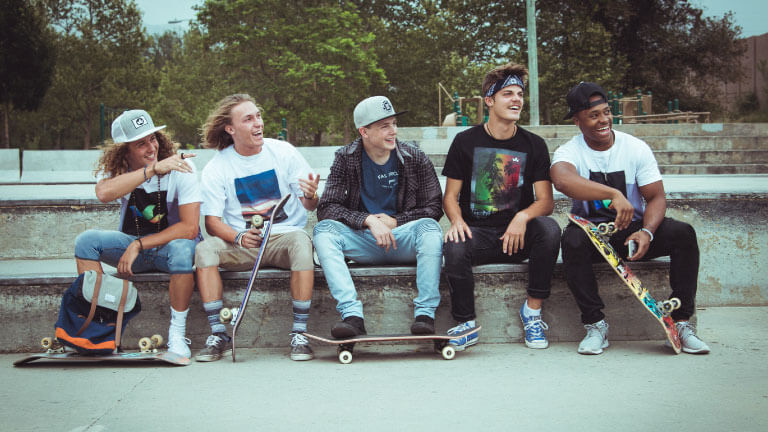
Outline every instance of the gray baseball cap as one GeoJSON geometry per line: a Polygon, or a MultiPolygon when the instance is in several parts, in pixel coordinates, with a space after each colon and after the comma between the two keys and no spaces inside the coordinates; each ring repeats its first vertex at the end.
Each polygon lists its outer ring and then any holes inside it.
{"type": "Polygon", "coordinates": [[[391,102],[386,96],[373,96],[362,101],[355,107],[353,115],[356,128],[367,126],[377,121],[394,116],[398,116],[408,111],[395,112],[391,102]]]}
{"type": "Polygon", "coordinates": [[[113,121],[112,126],[112,138],[115,143],[131,142],[138,140],[166,127],[166,125],[155,127],[151,117],[145,110],[129,110],[124,112],[113,121]]]}

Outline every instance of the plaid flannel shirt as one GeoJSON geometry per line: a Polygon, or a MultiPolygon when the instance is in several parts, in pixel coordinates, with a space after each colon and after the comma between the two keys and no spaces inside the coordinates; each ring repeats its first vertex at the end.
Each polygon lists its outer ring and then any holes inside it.
{"type": "MultiPolygon", "coordinates": [[[[442,207],[442,191],[433,165],[425,153],[413,144],[396,140],[396,153],[398,160],[397,212],[394,216],[398,226],[421,218],[428,217],[439,221],[443,214],[442,207]]],[[[362,157],[363,146],[361,138],[357,138],[354,142],[337,150],[333,164],[317,209],[318,220],[330,219],[339,221],[355,229],[365,229],[365,220],[370,214],[365,210],[360,197],[362,157]]]]}

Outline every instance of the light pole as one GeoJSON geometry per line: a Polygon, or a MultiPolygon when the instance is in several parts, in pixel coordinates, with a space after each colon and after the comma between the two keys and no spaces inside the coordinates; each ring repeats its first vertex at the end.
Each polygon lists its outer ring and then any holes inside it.
{"type": "Polygon", "coordinates": [[[530,126],[540,126],[539,113],[539,99],[538,76],[537,53],[537,47],[535,7],[535,0],[526,0],[527,26],[528,62],[529,75],[530,101],[530,126]]]}

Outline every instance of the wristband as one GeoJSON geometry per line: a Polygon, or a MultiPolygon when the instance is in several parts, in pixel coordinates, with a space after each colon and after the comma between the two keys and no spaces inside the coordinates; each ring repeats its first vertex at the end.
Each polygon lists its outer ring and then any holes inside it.
{"type": "Polygon", "coordinates": [[[147,176],[147,166],[149,165],[145,165],[144,170],[144,178],[145,182],[149,183],[150,179],[147,176]]]}
{"type": "Polygon", "coordinates": [[[143,244],[140,238],[137,238],[136,241],[138,241],[140,246],[140,252],[144,250],[143,244]]]}
{"type": "Polygon", "coordinates": [[[654,236],[652,232],[646,228],[641,228],[640,231],[643,231],[647,233],[650,237],[650,241],[651,243],[654,239],[654,236]]]}
{"type": "Polygon", "coordinates": [[[237,234],[233,243],[236,246],[242,247],[242,238],[247,231],[242,231],[237,234]]]}

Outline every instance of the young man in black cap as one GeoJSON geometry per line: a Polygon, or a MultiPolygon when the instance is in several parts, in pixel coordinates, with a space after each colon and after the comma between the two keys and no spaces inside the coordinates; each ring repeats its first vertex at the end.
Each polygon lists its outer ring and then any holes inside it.
{"type": "Polygon", "coordinates": [[[404,113],[395,111],[389,99],[383,96],[374,96],[361,101],[354,110],[354,121],[360,135],[354,142],[336,151],[335,158],[317,209],[318,221],[314,229],[313,242],[326,279],[342,319],[330,330],[334,338],[345,338],[366,334],[362,304],[359,300],[345,260],[348,258],[363,264],[403,264],[416,262],[418,295],[414,300],[414,321],[410,329],[413,334],[433,334],[435,311],[440,301],[439,284],[442,255],[442,232],[438,222],[443,213],[440,202],[441,190],[434,167],[426,155],[414,145],[397,140],[397,126],[396,117],[404,113]]]}
{"type": "MultiPolygon", "coordinates": [[[[661,256],[670,256],[671,264],[670,274],[671,296],[681,299],[682,306],[672,313],[685,353],[709,353],[709,346],[696,336],[693,326],[688,321],[694,312],[699,260],[699,252],[695,230],[688,224],[665,217],[666,201],[662,177],[651,149],[644,141],[622,132],[612,130],[612,116],[604,90],[595,83],[581,82],[570,90],[566,98],[569,110],[564,119],[572,118],[582,132],[556,150],[551,170],[551,176],[556,189],[573,199],[571,212],[597,223],[614,220],[618,231],[609,241],[619,254],[627,257],[629,241],[636,241],[637,251],[627,258],[631,261],[645,260],[661,256]]],[[[568,285],[581,311],[581,315],[587,334],[578,347],[580,354],[600,354],[608,345],[608,324],[604,321],[603,306],[592,267],[592,262],[599,259],[599,254],[583,231],[571,223],[564,231],[562,239],[562,252],[568,285]]]]}
{"type": "MultiPolygon", "coordinates": [[[[449,335],[476,327],[472,265],[496,262],[519,262],[529,259],[529,276],[528,295],[520,310],[526,345],[531,348],[544,349],[549,345],[544,332],[548,327],[541,317],[542,301],[549,297],[551,280],[559,249],[560,228],[550,216],[554,207],[552,187],[549,176],[549,154],[544,139],[517,126],[523,107],[527,68],[512,63],[496,68],[487,74],[482,85],[489,114],[488,123],[476,126],[457,134],[449,150],[443,172],[447,178],[443,206],[452,225],[445,236],[444,250],[446,278],[451,291],[452,315],[459,325],[449,330],[449,335]]],[[[477,333],[450,341],[459,351],[478,342],[477,333]]]]}

